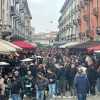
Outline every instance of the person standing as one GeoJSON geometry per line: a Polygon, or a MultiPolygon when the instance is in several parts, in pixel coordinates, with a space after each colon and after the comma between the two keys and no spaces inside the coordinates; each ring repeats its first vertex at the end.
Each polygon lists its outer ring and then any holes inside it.
{"type": "Polygon", "coordinates": [[[35,86],[34,81],[31,71],[28,71],[26,76],[24,77],[23,81],[24,85],[23,83],[24,87],[23,89],[24,91],[24,100],[32,100],[33,96],[33,92],[34,86],[34,84],[35,86]]]}
{"type": "Polygon", "coordinates": [[[100,65],[97,70],[98,75],[97,82],[97,90],[100,95],[100,65]]]}
{"type": "Polygon", "coordinates": [[[5,90],[4,78],[2,77],[2,73],[0,73],[0,100],[5,100],[4,96],[5,90]]]}
{"type": "Polygon", "coordinates": [[[98,74],[96,69],[92,64],[87,70],[87,76],[89,80],[90,86],[90,91],[89,91],[91,95],[95,95],[96,93],[96,89],[95,89],[98,76],[98,74]]]}
{"type": "Polygon", "coordinates": [[[11,89],[11,99],[14,100],[21,100],[21,94],[20,96],[22,88],[22,84],[20,78],[19,77],[19,73],[20,72],[16,71],[15,70],[14,75],[11,81],[11,87],[10,85],[11,89]]]}
{"type": "Polygon", "coordinates": [[[48,84],[49,92],[49,96],[51,97],[55,97],[56,95],[56,76],[54,72],[50,70],[48,70],[48,77],[47,75],[49,82],[49,86],[48,84]]]}
{"type": "Polygon", "coordinates": [[[84,74],[83,69],[78,69],[78,72],[75,77],[74,82],[75,87],[77,95],[78,100],[86,100],[88,91],[89,89],[89,82],[86,74],[84,74]]]}
{"type": "Polygon", "coordinates": [[[37,79],[35,87],[36,87],[36,100],[45,100],[45,90],[48,85],[48,80],[40,74],[40,75],[37,76],[37,79]]]}

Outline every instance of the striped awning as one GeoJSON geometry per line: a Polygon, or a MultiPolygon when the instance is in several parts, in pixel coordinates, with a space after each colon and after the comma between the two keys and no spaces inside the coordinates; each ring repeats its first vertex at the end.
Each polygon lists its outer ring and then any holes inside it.
{"type": "Polygon", "coordinates": [[[17,47],[18,46],[14,45],[11,43],[7,41],[0,39],[0,52],[1,54],[5,54],[18,51],[20,49],[21,51],[21,48],[17,47]]]}

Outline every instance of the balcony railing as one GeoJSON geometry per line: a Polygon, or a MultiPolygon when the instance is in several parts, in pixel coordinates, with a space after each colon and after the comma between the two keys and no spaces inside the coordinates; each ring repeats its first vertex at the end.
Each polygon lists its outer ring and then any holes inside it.
{"type": "Polygon", "coordinates": [[[84,1],[80,1],[80,7],[84,9],[85,5],[84,1]]]}
{"type": "Polygon", "coordinates": [[[84,17],[83,15],[84,21],[88,22],[89,20],[89,16],[88,15],[84,15],[84,17]]]}
{"type": "Polygon", "coordinates": [[[73,23],[76,27],[78,25],[78,21],[75,19],[74,18],[73,23]]]}
{"type": "Polygon", "coordinates": [[[18,4],[20,0],[15,0],[15,3],[18,4]]]}
{"type": "Polygon", "coordinates": [[[84,0],[84,4],[87,5],[89,4],[89,0],[84,0]]]}
{"type": "Polygon", "coordinates": [[[77,5],[77,10],[80,11],[81,11],[81,9],[80,5],[77,5]]]}
{"type": "Polygon", "coordinates": [[[79,26],[81,23],[81,19],[79,18],[77,19],[79,26]]]}
{"type": "Polygon", "coordinates": [[[19,10],[22,12],[24,12],[24,4],[20,4],[20,6],[19,10]]]}

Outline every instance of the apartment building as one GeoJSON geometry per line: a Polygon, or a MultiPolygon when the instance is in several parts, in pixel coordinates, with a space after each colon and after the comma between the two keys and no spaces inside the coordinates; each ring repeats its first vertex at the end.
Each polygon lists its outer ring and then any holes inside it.
{"type": "Polygon", "coordinates": [[[28,2],[27,0],[0,0],[0,24],[1,27],[0,32],[2,37],[4,34],[6,37],[9,32],[11,36],[11,39],[21,39],[19,38],[27,39],[31,38],[31,22],[32,18],[31,13],[29,9],[28,2]],[[5,34],[4,33],[5,31],[5,34]]]}
{"type": "Polygon", "coordinates": [[[100,0],[65,0],[65,2],[63,6],[60,11],[61,15],[58,21],[59,23],[58,29],[59,27],[58,37],[59,43],[63,44],[67,42],[67,43],[73,41],[79,41],[84,42],[90,40],[95,40],[99,39],[99,35],[97,34],[100,34],[100,0]]]}

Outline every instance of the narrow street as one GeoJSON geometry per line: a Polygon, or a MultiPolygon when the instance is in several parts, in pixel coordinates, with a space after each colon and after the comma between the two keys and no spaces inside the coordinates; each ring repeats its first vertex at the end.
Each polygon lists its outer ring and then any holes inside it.
{"type": "Polygon", "coordinates": [[[0,100],[100,100],[100,0],[0,0],[0,100]]]}

